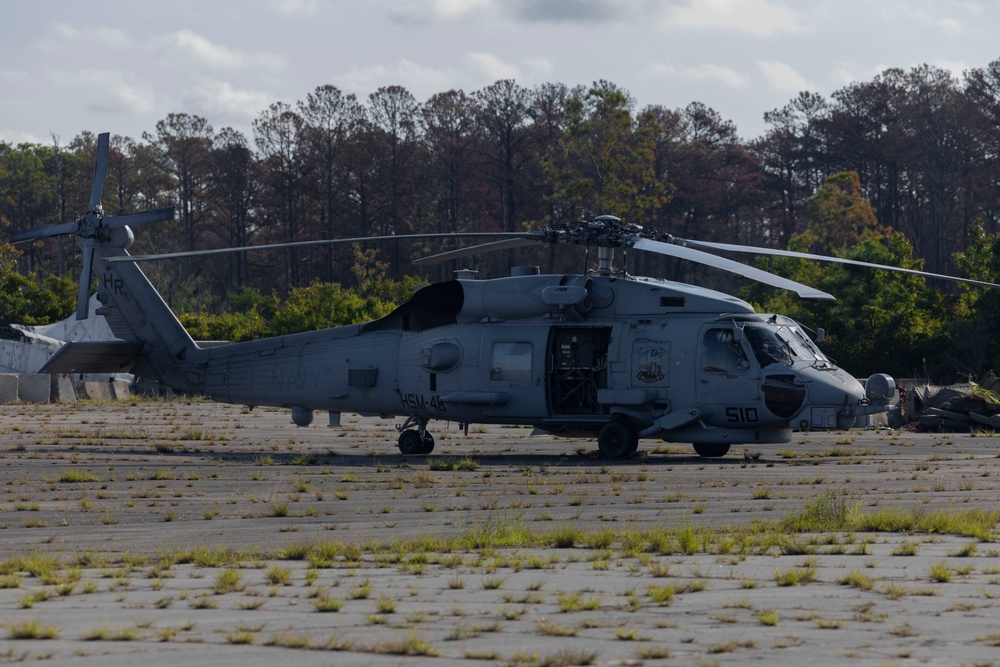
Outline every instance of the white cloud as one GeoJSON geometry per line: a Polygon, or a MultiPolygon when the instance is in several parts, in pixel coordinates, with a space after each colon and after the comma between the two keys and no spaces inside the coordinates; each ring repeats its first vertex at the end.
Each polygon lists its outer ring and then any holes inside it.
{"type": "Polygon", "coordinates": [[[477,14],[490,9],[492,5],[488,0],[432,0],[427,3],[433,12],[438,16],[442,18],[449,19],[461,18],[477,14]]]}
{"type": "Polygon", "coordinates": [[[86,42],[94,48],[125,48],[133,45],[133,39],[124,31],[102,26],[94,28],[89,27],[82,29],[63,22],[57,22],[52,26],[51,34],[44,38],[41,44],[44,49],[54,49],[63,47],[68,43],[86,42]]]}
{"type": "Polygon", "coordinates": [[[831,80],[840,87],[847,86],[853,83],[863,81],[870,81],[891,66],[883,63],[862,66],[855,62],[841,62],[830,74],[831,80]]]}
{"type": "Polygon", "coordinates": [[[534,58],[524,58],[523,68],[526,78],[531,81],[538,82],[543,82],[551,76],[554,70],[554,66],[550,59],[540,57],[534,58]]]}
{"type": "MultiPolygon", "coordinates": [[[[879,63],[872,65],[861,66],[854,62],[842,62],[830,74],[831,81],[839,87],[843,87],[858,82],[870,82],[889,69],[902,69],[904,72],[928,63],[918,61],[907,63],[901,63],[893,64],[879,63]]],[[[967,62],[938,58],[928,64],[947,71],[957,79],[961,80],[965,72],[979,66],[979,65],[970,66],[967,62]]]]}
{"type": "Polygon", "coordinates": [[[27,77],[26,71],[6,68],[0,68],[0,81],[10,82],[19,81],[24,81],[27,77]]]}
{"type": "Polygon", "coordinates": [[[710,64],[704,64],[694,67],[683,68],[678,74],[681,79],[694,82],[721,82],[733,88],[747,86],[750,82],[750,77],[740,73],[729,67],[710,64]]]}
{"type": "Polygon", "coordinates": [[[964,28],[961,21],[947,17],[938,20],[937,24],[941,29],[945,36],[950,37],[958,37],[962,35],[964,31],[964,28]]]}
{"type": "Polygon", "coordinates": [[[455,21],[477,18],[481,19],[484,14],[494,14],[494,3],[489,0],[396,0],[391,2],[388,11],[389,19],[395,22],[405,24],[420,24],[438,20],[455,21]]]}
{"type": "Polygon", "coordinates": [[[934,60],[932,64],[934,66],[947,71],[951,73],[955,78],[960,80],[965,72],[974,68],[966,63],[964,62],[940,58],[934,60]]]}
{"type": "Polygon", "coordinates": [[[50,78],[57,86],[78,87],[92,94],[85,98],[83,103],[86,108],[96,111],[105,112],[144,114],[150,113],[154,109],[155,93],[149,85],[131,82],[123,72],[90,69],[75,72],[59,71],[50,73],[50,78]]]}
{"type": "Polygon", "coordinates": [[[792,67],[786,63],[775,60],[757,60],[756,63],[766,78],[771,89],[781,93],[793,95],[803,91],[817,90],[816,86],[803,77],[792,67]]]}
{"type": "Polygon", "coordinates": [[[983,3],[977,2],[962,2],[951,0],[944,2],[931,2],[915,3],[903,0],[897,2],[881,3],[877,5],[881,10],[883,22],[906,29],[911,24],[929,27],[949,38],[956,38],[976,30],[978,24],[982,21],[983,3]]]}
{"type": "Polygon", "coordinates": [[[456,87],[456,74],[449,70],[441,70],[422,66],[405,59],[400,59],[391,67],[376,65],[351,69],[345,73],[332,76],[334,83],[347,91],[359,96],[366,96],[374,92],[380,87],[392,85],[402,85],[418,99],[425,99],[437,93],[456,87]]]}
{"type": "Polygon", "coordinates": [[[503,79],[516,79],[520,77],[520,72],[517,67],[503,61],[499,58],[489,53],[469,53],[468,59],[473,67],[471,68],[492,82],[503,79]]]}
{"type": "Polygon", "coordinates": [[[499,17],[517,24],[553,23],[560,24],[599,24],[603,26],[619,23],[632,23],[646,20],[650,3],[657,3],[662,0],[382,0],[387,6],[386,13],[391,21],[402,24],[413,25],[434,22],[453,22],[472,21],[482,24],[499,17]]]}
{"type": "Polygon", "coordinates": [[[210,116],[217,113],[232,118],[248,121],[254,118],[274,100],[273,96],[261,91],[235,88],[231,83],[223,81],[204,81],[184,96],[206,116],[210,116]]]}
{"type": "Polygon", "coordinates": [[[317,13],[321,5],[319,0],[267,0],[267,5],[277,12],[289,15],[298,16],[310,16],[317,13]]]}
{"type": "Polygon", "coordinates": [[[613,23],[628,23],[643,19],[647,12],[643,0],[503,0],[502,9],[516,19],[534,23],[555,23],[600,24],[606,26],[613,23]]]}
{"type": "Polygon", "coordinates": [[[191,30],[180,30],[159,41],[159,48],[165,51],[178,52],[191,57],[203,64],[215,69],[226,70],[235,70],[259,68],[275,71],[284,70],[285,62],[281,56],[263,53],[246,53],[216,44],[191,30]]]}
{"type": "Polygon", "coordinates": [[[51,140],[51,137],[40,138],[32,134],[14,130],[0,128],[0,142],[6,142],[13,146],[16,146],[23,143],[28,144],[33,144],[48,145],[51,140]]]}
{"type": "Polygon", "coordinates": [[[806,29],[799,17],[792,9],[769,0],[685,0],[680,3],[670,5],[662,15],[664,21],[668,26],[698,29],[726,29],[766,36],[784,33],[800,33],[806,29]]]}
{"type": "Polygon", "coordinates": [[[423,100],[433,95],[450,89],[461,88],[467,91],[490,85],[500,79],[514,79],[524,86],[545,82],[553,70],[552,62],[544,58],[525,59],[519,63],[508,62],[490,53],[480,52],[470,52],[461,56],[458,67],[441,69],[423,66],[403,58],[391,65],[376,65],[356,68],[332,76],[333,83],[348,92],[364,97],[384,86],[393,85],[402,85],[418,99],[423,100]]]}
{"type": "Polygon", "coordinates": [[[660,78],[675,79],[688,82],[700,83],[709,82],[720,83],[733,88],[748,86],[751,78],[729,67],[712,64],[704,64],[695,66],[679,68],[669,63],[654,63],[643,70],[639,75],[645,78],[660,78]]]}

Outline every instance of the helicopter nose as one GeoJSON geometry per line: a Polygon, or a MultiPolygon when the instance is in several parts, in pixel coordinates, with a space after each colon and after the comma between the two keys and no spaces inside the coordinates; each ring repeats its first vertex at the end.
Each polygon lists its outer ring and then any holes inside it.
{"type": "Polygon", "coordinates": [[[847,429],[856,425],[857,417],[843,414],[845,406],[854,406],[865,399],[865,388],[857,379],[841,369],[830,369],[808,368],[800,371],[800,378],[807,386],[807,399],[803,408],[792,423],[800,428],[826,428],[847,429]]]}

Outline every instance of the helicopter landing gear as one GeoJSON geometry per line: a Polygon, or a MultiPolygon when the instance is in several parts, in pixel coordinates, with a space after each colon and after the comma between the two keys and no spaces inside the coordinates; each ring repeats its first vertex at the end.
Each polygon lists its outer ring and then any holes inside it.
{"type": "Polygon", "coordinates": [[[638,444],[638,438],[637,433],[631,422],[626,419],[615,418],[608,422],[603,426],[598,435],[598,445],[601,457],[611,459],[621,459],[629,457],[636,451],[638,444]]]}
{"type": "Polygon", "coordinates": [[[403,455],[418,455],[423,453],[424,446],[423,441],[418,431],[413,429],[409,429],[401,432],[398,439],[398,448],[403,455]]]}
{"type": "Polygon", "coordinates": [[[712,444],[700,443],[698,444],[693,444],[694,450],[700,457],[707,458],[719,458],[724,456],[730,451],[730,444],[712,444]]]}
{"type": "Polygon", "coordinates": [[[426,429],[427,421],[409,417],[405,423],[396,427],[400,432],[397,445],[402,455],[424,455],[429,454],[433,451],[435,443],[433,436],[426,429]],[[419,428],[408,428],[414,424],[419,428]]]}
{"type": "Polygon", "coordinates": [[[398,441],[398,447],[401,453],[405,455],[424,455],[429,454],[433,451],[435,443],[433,436],[429,433],[425,431],[422,437],[418,430],[414,429],[407,429],[400,433],[398,441]]]}
{"type": "Polygon", "coordinates": [[[433,436],[428,432],[425,431],[423,438],[423,449],[422,454],[429,454],[433,451],[435,443],[433,436]]]}

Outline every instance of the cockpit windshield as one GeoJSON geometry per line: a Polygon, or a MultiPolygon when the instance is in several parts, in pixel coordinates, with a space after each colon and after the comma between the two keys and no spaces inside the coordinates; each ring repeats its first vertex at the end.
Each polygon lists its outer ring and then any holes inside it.
{"type": "Polygon", "coordinates": [[[800,324],[784,316],[773,316],[765,322],[748,322],[744,324],[744,333],[755,355],[762,368],[774,363],[784,363],[805,362],[813,364],[826,365],[830,364],[829,360],[811,339],[800,324]]]}
{"type": "Polygon", "coordinates": [[[747,323],[744,327],[744,334],[761,368],[777,363],[791,364],[793,360],[790,347],[786,341],[782,340],[772,328],[766,325],[759,325],[747,323]]]}
{"type": "Polygon", "coordinates": [[[796,324],[791,325],[780,325],[776,331],[777,335],[788,343],[797,358],[813,362],[818,362],[829,363],[829,359],[824,355],[806,333],[796,324]]]}

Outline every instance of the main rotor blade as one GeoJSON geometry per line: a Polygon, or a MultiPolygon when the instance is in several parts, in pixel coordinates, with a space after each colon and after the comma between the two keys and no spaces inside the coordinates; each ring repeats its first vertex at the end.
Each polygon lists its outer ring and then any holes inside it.
{"type": "Polygon", "coordinates": [[[715,255],[679,245],[646,239],[638,239],[633,247],[637,249],[650,251],[703,264],[724,270],[776,287],[796,292],[800,297],[826,300],[836,300],[833,296],[827,293],[808,286],[744,264],[715,255]]]}
{"type": "Polygon", "coordinates": [[[135,229],[158,222],[173,220],[175,217],[176,207],[164,207],[147,211],[117,216],[106,216],[103,221],[110,227],[119,227],[127,225],[133,229],[135,229]]]}
{"type": "Polygon", "coordinates": [[[232,254],[253,251],[296,248],[320,245],[336,245],[354,243],[365,243],[379,241],[448,238],[475,238],[492,237],[515,238],[545,238],[542,232],[469,232],[462,233],[418,234],[347,238],[343,239],[326,239],[253,246],[248,246],[192,251],[187,251],[150,255],[121,256],[105,258],[110,262],[143,262],[192,257],[208,256],[220,254],[232,254]]]}
{"type": "Polygon", "coordinates": [[[76,317],[77,320],[83,320],[87,319],[89,312],[89,291],[91,280],[95,242],[93,238],[87,238],[83,247],[83,266],[81,270],[76,317]]]}
{"type": "Polygon", "coordinates": [[[88,211],[93,211],[101,202],[104,183],[108,172],[109,152],[109,141],[110,133],[101,133],[98,137],[98,141],[93,180],[92,187],[92,193],[88,211]]]}
{"type": "Polygon", "coordinates": [[[74,233],[77,228],[77,223],[73,222],[67,222],[65,223],[51,224],[36,228],[16,231],[11,234],[11,243],[19,243],[47,238],[60,235],[74,233]]]}
{"type": "Polygon", "coordinates": [[[515,238],[491,242],[448,251],[416,259],[411,264],[416,265],[437,265],[447,261],[485,253],[536,245],[542,241],[534,239],[515,238]]]}
{"type": "Polygon", "coordinates": [[[910,274],[987,287],[1000,289],[1000,284],[986,282],[904,268],[861,261],[786,250],[781,250],[762,247],[737,245],[711,242],[685,240],[684,243],[690,246],[695,246],[733,252],[791,257],[866,267],[910,274]]]}

